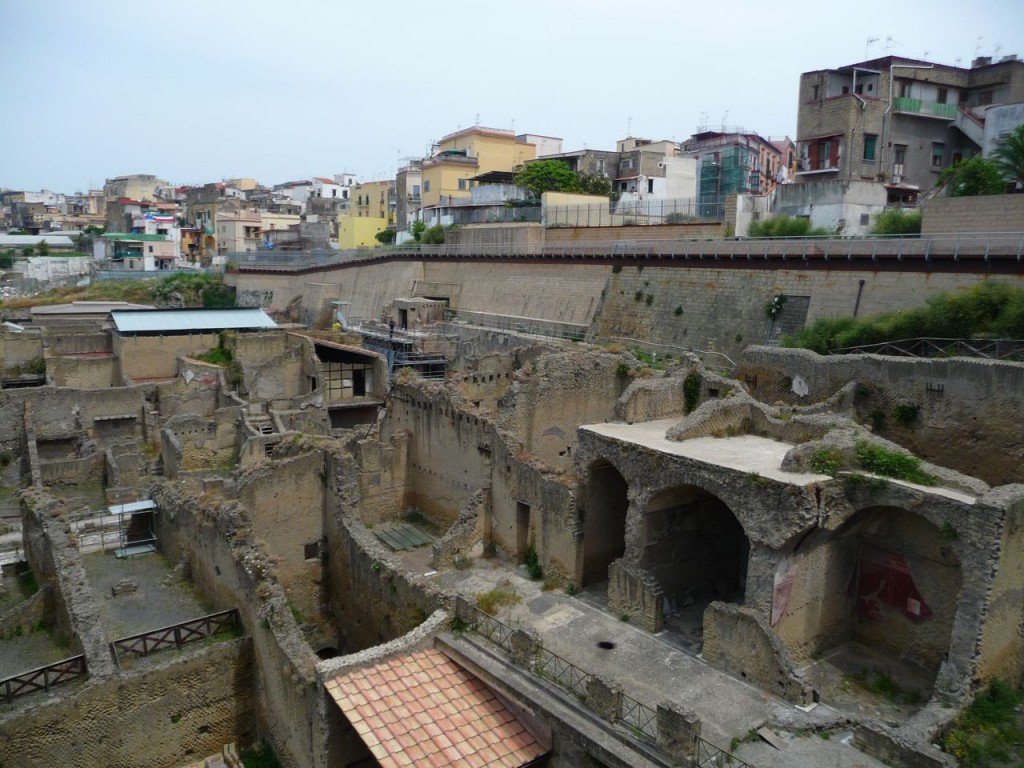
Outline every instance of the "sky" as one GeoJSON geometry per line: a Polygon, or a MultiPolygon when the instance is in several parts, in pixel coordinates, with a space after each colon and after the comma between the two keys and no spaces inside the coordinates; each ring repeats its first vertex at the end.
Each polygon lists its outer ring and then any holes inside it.
{"type": "Polygon", "coordinates": [[[976,55],[1024,54],[1024,0],[859,0],[845,3],[813,0],[647,0],[642,3],[599,0],[205,0],[0,0],[0,188],[72,192],[101,187],[107,177],[148,172],[176,184],[195,184],[251,176],[265,184],[350,171],[362,182],[393,177],[403,158],[424,155],[441,136],[475,124],[563,138],[563,150],[611,148],[626,135],[681,141],[702,127],[737,126],[770,137],[796,134],[798,75],[891,54],[968,67],[976,55]]]}

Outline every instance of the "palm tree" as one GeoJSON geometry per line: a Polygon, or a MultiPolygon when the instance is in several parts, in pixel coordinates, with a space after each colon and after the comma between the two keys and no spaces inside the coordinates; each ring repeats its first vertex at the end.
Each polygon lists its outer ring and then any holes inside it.
{"type": "Polygon", "coordinates": [[[1024,190],[1024,125],[1020,125],[991,153],[991,158],[1009,180],[1013,182],[1017,191],[1024,190]]]}

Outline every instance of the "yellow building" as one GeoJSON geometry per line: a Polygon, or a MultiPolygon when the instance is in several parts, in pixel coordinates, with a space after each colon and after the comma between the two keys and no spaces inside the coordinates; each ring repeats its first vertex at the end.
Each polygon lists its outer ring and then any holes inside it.
{"type": "Polygon", "coordinates": [[[423,161],[421,198],[423,207],[430,207],[447,198],[468,197],[472,177],[492,171],[514,172],[528,161],[536,158],[536,144],[518,140],[516,135],[511,131],[474,126],[445,136],[438,143],[434,153],[431,157],[423,161]]]}
{"type": "Polygon", "coordinates": [[[393,225],[395,221],[394,196],[394,181],[390,180],[366,182],[353,187],[350,193],[350,209],[355,217],[364,217],[385,219],[387,223],[393,225]]]}
{"type": "Polygon", "coordinates": [[[354,215],[350,214],[338,217],[338,243],[339,249],[344,250],[379,246],[380,242],[376,240],[375,235],[387,228],[389,223],[385,217],[371,217],[354,215]]]}

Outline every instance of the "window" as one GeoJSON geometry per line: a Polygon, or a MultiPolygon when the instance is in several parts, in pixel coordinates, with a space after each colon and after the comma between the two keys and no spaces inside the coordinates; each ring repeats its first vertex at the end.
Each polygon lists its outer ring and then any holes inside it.
{"type": "Polygon", "coordinates": [[[876,160],[877,135],[873,134],[865,134],[864,139],[863,160],[872,162],[876,160]]]}
{"type": "Polygon", "coordinates": [[[862,213],[860,216],[860,226],[865,227],[869,225],[870,215],[866,213],[862,213]]]}
{"type": "Polygon", "coordinates": [[[458,180],[458,190],[463,191],[466,189],[466,180],[462,178],[461,178],[459,179],[458,180]]]}
{"type": "Polygon", "coordinates": [[[906,149],[907,149],[906,145],[896,145],[894,149],[894,164],[901,166],[905,164],[906,149]]]}
{"type": "Polygon", "coordinates": [[[864,93],[864,83],[860,83],[855,86],[855,93],[859,95],[864,93]]]}
{"type": "Polygon", "coordinates": [[[899,84],[899,95],[902,99],[910,96],[910,83],[906,81],[901,81],[899,84]]]}
{"type": "Polygon", "coordinates": [[[816,101],[819,97],[819,92],[820,88],[819,84],[812,84],[812,99],[816,101]]]}
{"type": "Polygon", "coordinates": [[[943,167],[944,153],[945,148],[943,143],[933,142],[932,145],[932,151],[931,164],[932,168],[939,168],[943,167]]]}
{"type": "Polygon", "coordinates": [[[647,190],[649,194],[653,194],[654,190],[654,179],[648,179],[648,188],[647,190]]]}
{"type": "Polygon", "coordinates": [[[626,158],[621,161],[621,170],[629,170],[633,168],[633,162],[632,158],[626,158]]]}
{"type": "Polygon", "coordinates": [[[939,87],[937,91],[937,97],[936,101],[940,104],[948,104],[948,89],[944,87],[939,87]]]}
{"type": "Polygon", "coordinates": [[[420,185],[416,184],[414,184],[412,188],[412,194],[415,198],[420,196],[420,185]]]}
{"type": "Polygon", "coordinates": [[[423,191],[425,192],[429,192],[430,190],[430,180],[428,179],[423,181],[423,191]]]}
{"type": "Polygon", "coordinates": [[[845,95],[849,93],[849,86],[843,84],[841,92],[844,96],[845,95]]]}

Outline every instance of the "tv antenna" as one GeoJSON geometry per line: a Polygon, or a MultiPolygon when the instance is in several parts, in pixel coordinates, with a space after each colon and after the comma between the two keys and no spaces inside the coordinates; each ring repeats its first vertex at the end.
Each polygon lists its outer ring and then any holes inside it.
{"type": "Polygon", "coordinates": [[[885,43],[885,47],[886,53],[890,53],[893,48],[901,45],[901,43],[893,38],[890,34],[886,39],[885,43]]]}
{"type": "Polygon", "coordinates": [[[631,132],[632,116],[631,116],[627,118],[627,138],[628,138],[632,136],[631,132]]]}
{"type": "Polygon", "coordinates": [[[866,40],[865,51],[864,58],[867,59],[869,55],[869,50],[872,45],[877,42],[879,38],[875,37],[868,37],[866,40]]]}

